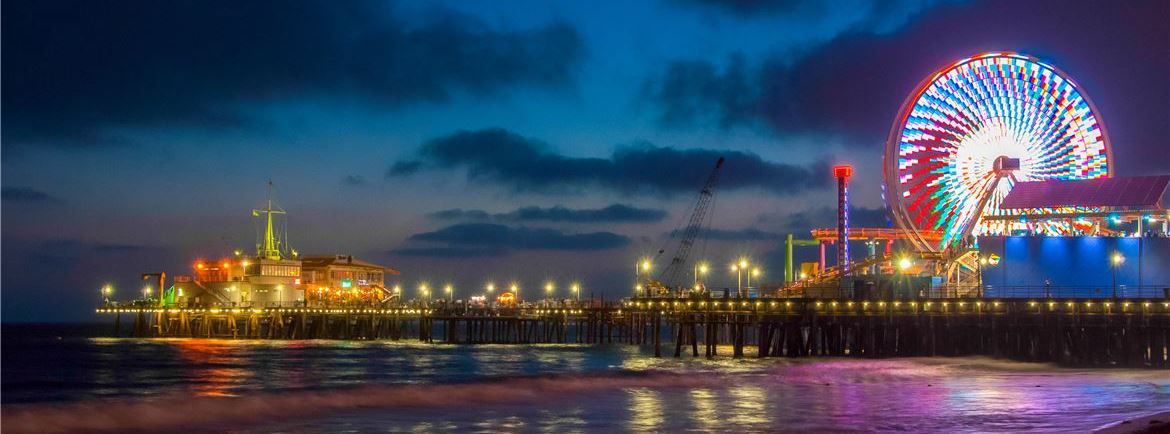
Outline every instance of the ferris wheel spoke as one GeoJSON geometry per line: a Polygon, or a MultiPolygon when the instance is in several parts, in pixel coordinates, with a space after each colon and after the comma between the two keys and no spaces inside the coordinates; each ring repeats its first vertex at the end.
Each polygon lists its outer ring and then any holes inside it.
{"type": "MultiPolygon", "coordinates": [[[[886,197],[898,223],[911,232],[926,230],[943,230],[942,241],[927,244],[922,236],[912,236],[920,249],[940,251],[950,242],[970,234],[1007,233],[1022,223],[982,219],[989,215],[1008,215],[998,206],[1017,181],[1096,178],[1109,175],[1108,144],[1092,105],[1074,83],[1054,68],[1029,57],[1008,53],[997,53],[973,57],[949,66],[921,84],[904,104],[887,146],[886,197]],[[998,167],[999,158],[1017,159],[1019,166],[998,167]]],[[[1027,224],[1048,231],[1064,231],[1068,224],[1051,223],[1027,224]]],[[[1039,216],[1052,210],[1031,210],[1039,216]]]]}

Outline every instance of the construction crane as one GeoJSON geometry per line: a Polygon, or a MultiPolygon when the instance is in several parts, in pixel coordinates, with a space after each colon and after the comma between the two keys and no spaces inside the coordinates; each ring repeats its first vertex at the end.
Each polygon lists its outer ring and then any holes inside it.
{"type": "MultiPolygon", "coordinates": [[[[725,159],[720,157],[711,171],[696,200],[694,208],[683,231],[676,230],[672,232],[672,237],[678,236],[679,246],[669,264],[663,268],[655,280],[647,282],[648,293],[661,295],[668,294],[670,290],[682,287],[679,280],[681,275],[687,275],[684,271],[691,250],[703,227],[708,221],[709,211],[714,198],[714,189],[717,183],[721,168],[725,159]]],[[[664,252],[665,248],[659,250],[658,257],[664,252]]]]}

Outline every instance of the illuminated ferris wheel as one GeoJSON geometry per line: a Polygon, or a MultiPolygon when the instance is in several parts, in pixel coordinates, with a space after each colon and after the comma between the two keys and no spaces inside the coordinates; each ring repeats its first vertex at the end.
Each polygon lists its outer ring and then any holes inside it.
{"type": "MultiPolygon", "coordinates": [[[[886,145],[884,160],[886,201],[898,226],[906,230],[918,250],[940,252],[970,235],[1002,235],[1020,229],[1053,233],[1067,232],[1067,222],[1026,221],[983,218],[1009,215],[998,206],[1016,182],[1090,179],[1110,176],[1112,155],[1104,128],[1093,105],[1077,85],[1061,71],[1034,58],[1012,53],[988,53],[961,60],[935,73],[920,84],[903,105],[886,145]],[[941,240],[933,241],[922,235],[927,232],[941,233],[941,240]]],[[[1029,210],[1029,214],[1057,213],[1062,210],[1029,210]]]]}

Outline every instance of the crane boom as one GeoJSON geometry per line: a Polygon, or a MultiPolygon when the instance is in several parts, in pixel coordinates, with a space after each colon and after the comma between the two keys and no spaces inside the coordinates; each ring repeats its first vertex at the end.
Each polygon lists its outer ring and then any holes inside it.
{"type": "Polygon", "coordinates": [[[690,251],[707,219],[709,209],[713,200],[715,187],[718,181],[720,171],[725,159],[721,156],[716,162],[705,183],[700,191],[693,210],[679,240],[678,249],[668,265],[662,269],[657,279],[659,283],[667,288],[677,288],[681,286],[679,280],[685,268],[690,251]]]}

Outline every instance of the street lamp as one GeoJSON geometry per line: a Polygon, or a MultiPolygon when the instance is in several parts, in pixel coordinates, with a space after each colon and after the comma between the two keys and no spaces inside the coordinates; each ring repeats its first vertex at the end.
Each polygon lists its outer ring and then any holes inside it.
{"type": "MultiPolygon", "coordinates": [[[[640,290],[641,286],[642,278],[643,273],[649,278],[649,273],[652,267],[651,261],[647,258],[641,258],[635,266],[635,275],[636,291],[640,290]]],[[[638,296],[637,291],[634,296],[638,296]]]]}
{"type": "Polygon", "coordinates": [[[694,279],[694,290],[698,291],[701,285],[700,275],[707,275],[709,269],[709,265],[705,262],[700,262],[695,264],[694,279]]]}
{"type": "Polygon", "coordinates": [[[580,285],[575,282],[571,284],[571,290],[574,294],[578,303],[580,300],[580,285]]]}
{"type": "Polygon", "coordinates": [[[1120,253],[1115,251],[1110,260],[1111,264],[1112,275],[1113,291],[1113,298],[1116,299],[1118,295],[1117,293],[1118,289],[1117,282],[1117,270],[1124,261],[1126,259],[1120,253]]]}
{"type": "Polygon", "coordinates": [[[747,287],[749,291],[752,287],[752,277],[756,278],[756,284],[759,285],[759,278],[761,274],[761,270],[757,267],[752,269],[750,274],[748,276],[748,283],[747,287]]]}
{"type": "Polygon", "coordinates": [[[421,286],[419,288],[420,294],[423,298],[424,302],[429,302],[429,291],[427,286],[428,285],[424,283],[419,285],[421,286]]]}
{"type": "Polygon", "coordinates": [[[545,287],[546,294],[549,299],[553,298],[553,295],[555,288],[554,284],[551,282],[546,282],[545,287]]]}
{"type": "Polygon", "coordinates": [[[112,285],[106,284],[101,288],[101,292],[103,296],[104,304],[108,305],[113,291],[112,285]]]}
{"type": "MultiPolygon", "coordinates": [[[[743,287],[742,276],[743,272],[747,271],[749,264],[745,259],[740,259],[738,263],[734,263],[730,266],[732,271],[736,272],[737,276],[737,297],[743,297],[743,287]]],[[[750,282],[750,275],[749,280],[750,282]]]]}
{"type": "Polygon", "coordinates": [[[149,301],[151,292],[151,288],[148,284],[146,287],[145,285],[143,289],[144,299],[148,301],[149,301]]]}
{"type": "Polygon", "coordinates": [[[447,301],[449,302],[453,301],[453,287],[451,284],[447,284],[444,288],[444,292],[446,293],[447,297],[447,301]]]}
{"type": "Polygon", "coordinates": [[[510,290],[513,294],[514,297],[517,304],[517,306],[520,302],[519,291],[520,289],[518,285],[519,284],[513,283],[510,286],[510,290]]]}

